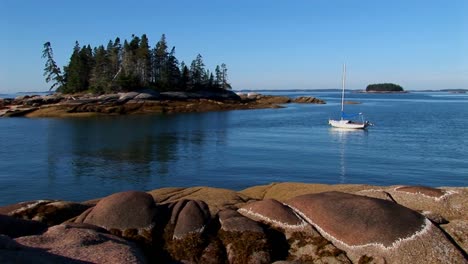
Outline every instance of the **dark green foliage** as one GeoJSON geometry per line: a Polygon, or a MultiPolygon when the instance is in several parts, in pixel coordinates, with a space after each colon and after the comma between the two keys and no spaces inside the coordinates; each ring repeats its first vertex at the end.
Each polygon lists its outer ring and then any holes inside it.
{"type": "Polygon", "coordinates": [[[175,54],[175,46],[169,51],[164,33],[156,44],[154,48],[149,47],[148,37],[144,34],[140,37],[133,35],[130,41],[124,40],[122,45],[120,38],[108,42],[106,48],[102,45],[93,48],[89,45],[82,47],[76,41],[69,63],[65,66],[63,75],[53,59],[52,50],[49,42],[44,44],[43,57],[47,59],[44,75],[47,82],[54,81],[51,89],[59,85],[58,91],[65,93],[76,93],[90,91],[97,93],[106,93],[136,90],[142,88],[151,88],[162,91],[179,91],[225,89],[231,89],[227,81],[227,72],[226,65],[217,66],[216,76],[206,69],[200,53],[188,68],[183,62],[180,66],[175,54]]]}
{"type": "Polygon", "coordinates": [[[66,93],[75,93],[85,91],[89,89],[89,85],[92,71],[94,66],[94,58],[92,50],[89,45],[82,48],[80,48],[78,41],[76,41],[70,61],[69,65],[64,68],[65,74],[65,81],[64,85],[60,89],[60,91],[66,93]]]}
{"type": "Polygon", "coordinates": [[[402,87],[399,85],[398,85],[391,83],[382,83],[380,84],[371,84],[367,86],[366,91],[369,92],[375,91],[376,92],[400,92],[404,91],[402,87]]]}
{"type": "Polygon", "coordinates": [[[199,53],[196,58],[192,62],[190,68],[190,75],[192,82],[193,88],[196,90],[200,89],[204,84],[205,70],[204,66],[205,67],[202,56],[199,53]]]}
{"type": "Polygon", "coordinates": [[[110,87],[109,85],[112,78],[111,64],[108,53],[103,46],[101,46],[94,50],[94,55],[95,65],[91,73],[90,84],[90,88],[93,92],[100,93],[110,92],[110,87]]]}
{"type": "Polygon", "coordinates": [[[56,64],[56,63],[53,58],[53,51],[50,42],[46,42],[44,45],[44,48],[42,57],[47,59],[44,70],[44,76],[46,76],[46,82],[48,83],[52,81],[54,81],[53,82],[49,90],[51,90],[56,86],[62,86],[63,84],[63,77],[60,69],[56,64]]]}

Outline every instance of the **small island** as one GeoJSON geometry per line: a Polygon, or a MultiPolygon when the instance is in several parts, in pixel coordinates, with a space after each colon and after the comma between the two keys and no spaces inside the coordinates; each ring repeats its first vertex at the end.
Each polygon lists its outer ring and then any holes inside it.
{"type": "Polygon", "coordinates": [[[101,115],[115,115],[198,112],[269,108],[278,108],[287,103],[303,103],[324,104],[325,101],[312,97],[291,98],[283,96],[262,95],[254,93],[234,93],[228,80],[227,67],[225,63],[216,66],[214,71],[207,70],[200,54],[188,65],[184,62],[179,62],[175,55],[175,47],[169,48],[164,33],[154,47],[150,47],[148,37],[144,34],[140,37],[133,35],[131,40],[122,41],[117,37],[114,41],[110,40],[106,46],[92,47],[88,45],[82,46],[76,41],[68,64],[61,69],[54,60],[52,47],[50,41],[44,44],[43,57],[46,61],[44,71],[45,81],[51,84],[50,90],[56,90],[53,94],[40,96],[36,95],[0,99],[0,117],[85,117],[101,115]]]}
{"type": "Polygon", "coordinates": [[[391,83],[381,83],[377,84],[369,84],[366,88],[366,92],[369,93],[403,93],[405,92],[403,88],[399,85],[391,83]]]}

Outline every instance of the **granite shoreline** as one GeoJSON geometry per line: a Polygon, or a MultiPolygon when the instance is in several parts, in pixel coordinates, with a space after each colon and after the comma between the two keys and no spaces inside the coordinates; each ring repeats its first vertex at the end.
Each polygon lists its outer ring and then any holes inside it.
{"type": "Polygon", "coordinates": [[[207,187],[163,188],[145,192],[139,191],[126,191],[89,201],[77,202],[54,200],[29,201],[0,207],[0,263],[27,263],[31,261],[66,263],[187,263],[461,263],[467,263],[468,237],[468,187],[380,186],[346,184],[334,185],[283,182],[251,187],[240,191],[207,187]]]}
{"type": "Polygon", "coordinates": [[[89,94],[63,94],[57,93],[50,95],[38,96],[21,96],[9,99],[0,99],[0,117],[84,117],[106,115],[164,114],[176,113],[199,112],[254,109],[273,108],[279,108],[288,103],[302,103],[325,104],[323,100],[312,97],[291,98],[284,96],[261,95],[256,93],[240,94],[225,90],[221,91],[167,92],[158,92],[147,89],[142,91],[99,95],[89,94]]]}

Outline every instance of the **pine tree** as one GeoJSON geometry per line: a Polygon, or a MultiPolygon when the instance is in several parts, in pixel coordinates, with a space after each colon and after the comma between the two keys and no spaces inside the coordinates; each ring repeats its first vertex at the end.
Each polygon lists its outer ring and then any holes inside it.
{"type": "Polygon", "coordinates": [[[166,67],[169,55],[167,50],[168,48],[166,40],[165,34],[163,34],[153,50],[153,59],[152,63],[153,67],[153,80],[156,86],[163,89],[167,87],[168,81],[168,75],[166,67]]]}
{"type": "Polygon", "coordinates": [[[91,76],[92,69],[94,68],[94,60],[92,48],[89,44],[81,49],[79,55],[81,63],[80,76],[80,81],[81,87],[80,91],[85,91],[89,89],[91,76]]]}
{"type": "Polygon", "coordinates": [[[99,93],[106,92],[111,92],[110,87],[112,75],[110,62],[108,54],[104,46],[99,46],[94,52],[94,57],[95,65],[92,70],[91,74],[90,83],[90,87],[92,91],[99,93]]]}
{"type": "Polygon", "coordinates": [[[204,65],[202,56],[199,53],[196,58],[192,61],[190,69],[190,73],[191,79],[193,86],[194,89],[199,89],[203,88],[203,80],[205,73],[204,65]]]}
{"type": "Polygon", "coordinates": [[[109,42],[107,48],[107,52],[109,60],[109,67],[110,73],[109,73],[112,77],[111,82],[111,86],[113,90],[117,90],[119,88],[114,85],[114,82],[122,71],[122,47],[120,42],[120,38],[117,37],[114,42],[110,41],[109,42]]]}
{"type": "Polygon", "coordinates": [[[225,63],[222,63],[221,66],[221,74],[222,78],[221,87],[223,89],[231,89],[231,85],[227,82],[228,75],[227,74],[227,67],[225,63]]]}
{"type": "Polygon", "coordinates": [[[54,81],[50,89],[60,85],[59,90],[65,93],[73,93],[85,91],[90,89],[96,92],[112,92],[137,89],[143,87],[154,86],[161,90],[190,90],[213,89],[219,88],[230,89],[230,85],[227,81],[227,67],[224,63],[216,68],[214,73],[205,68],[202,55],[198,54],[189,67],[183,62],[180,65],[175,55],[175,46],[169,51],[164,33],[153,49],[149,46],[147,37],[144,33],[140,38],[134,35],[130,41],[124,40],[123,46],[118,36],[114,41],[110,40],[105,49],[103,45],[93,48],[89,45],[83,47],[76,41],[69,63],[63,68],[63,75],[53,59],[53,52],[49,42],[44,44],[43,57],[48,59],[45,65],[44,74],[47,82],[54,81]]]}
{"type": "Polygon", "coordinates": [[[118,83],[121,89],[126,90],[132,90],[137,89],[141,87],[141,83],[138,75],[137,64],[137,56],[136,54],[140,44],[140,38],[132,34],[132,39],[130,42],[124,41],[121,68],[122,66],[122,72],[118,78],[118,83]]]}
{"type": "Polygon", "coordinates": [[[81,49],[79,44],[76,40],[75,44],[72,55],[71,55],[69,64],[68,65],[65,69],[66,82],[66,86],[64,87],[63,92],[68,93],[75,93],[81,90],[80,73],[81,66],[81,62],[79,54],[81,49]]]}
{"type": "Polygon", "coordinates": [[[44,73],[45,79],[47,83],[53,81],[53,82],[49,90],[49,91],[53,89],[54,87],[59,86],[63,86],[64,82],[64,81],[60,68],[59,68],[54,60],[53,55],[53,51],[50,42],[46,42],[45,44],[44,42],[44,48],[42,58],[46,58],[47,60],[45,64],[44,73]]]}
{"type": "Polygon", "coordinates": [[[223,80],[222,73],[221,69],[219,65],[217,65],[215,69],[215,84],[216,88],[221,88],[221,87],[223,80]]]}
{"type": "Polygon", "coordinates": [[[150,82],[151,74],[151,54],[147,36],[144,33],[141,38],[139,46],[136,51],[136,62],[137,74],[141,84],[144,86],[148,86],[150,82]]]}
{"type": "Polygon", "coordinates": [[[192,89],[192,85],[191,81],[190,72],[189,68],[186,66],[184,62],[181,63],[181,68],[180,73],[181,71],[181,76],[179,82],[180,89],[184,91],[188,91],[188,90],[192,89]]]}
{"type": "Polygon", "coordinates": [[[177,89],[180,81],[181,76],[181,72],[180,72],[177,58],[175,56],[175,47],[173,47],[170,52],[167,59],[165,68],[167,73],[167,88],[177,89]]]}

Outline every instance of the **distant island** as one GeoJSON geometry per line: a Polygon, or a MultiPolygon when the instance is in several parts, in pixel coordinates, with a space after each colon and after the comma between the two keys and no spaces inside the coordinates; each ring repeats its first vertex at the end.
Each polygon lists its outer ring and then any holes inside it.
{"type": "Polygon", "coordinates": [[[400,93],[401,92],[405,92],[403,88],[399,85],[391,83],[381,83],[379,84],[371,84],[366,87],[366,92],[377,93],[392,93],[396,92],[400,93]]]}

